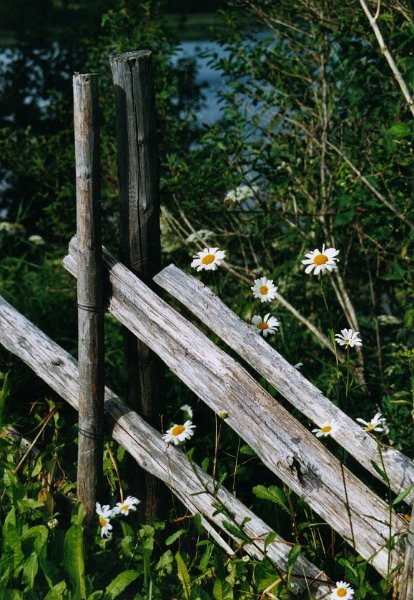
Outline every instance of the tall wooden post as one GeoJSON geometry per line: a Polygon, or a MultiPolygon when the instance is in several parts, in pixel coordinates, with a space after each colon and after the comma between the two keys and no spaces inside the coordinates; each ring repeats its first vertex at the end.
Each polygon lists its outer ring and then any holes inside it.
{"type": "MultiPolygon", "coordinates": [[[[156,142],[155,109],[151,52],[144,50],[116,56],[110,60],[115,90],[120,208],[121,240],[120,256],[123,263],[149,286],[153,285],[152,278],[160,269],[160,232],[159,181],[156,142]]],[[[124,346],[127,377],[127,400],[129,405],[154,426],[159,428],[159,415],[161,362],[157,356],[125,329],[124,334],[124,346]]],[[[156,516],[159,497],[157,480],[141,470],[135,483],[134,490],[142,500],[142,508],[146,516],[156,516]]]]}
{"type": "Polygon", "coordinates": [[[102,274],[102,257],[100,215],[99,131],[98,114],[98,80],[94,74],[74,75],[73,79],[77,214],[77,235],[79,246],[78,280],[77,287],[78,309],[78,352],[79,374],[79,426],[78,447],[77,498],[85,505],[86,523],[90,522],[95,512],[95,503],[102,480],[102,474],[104,378],[102,274]]]}

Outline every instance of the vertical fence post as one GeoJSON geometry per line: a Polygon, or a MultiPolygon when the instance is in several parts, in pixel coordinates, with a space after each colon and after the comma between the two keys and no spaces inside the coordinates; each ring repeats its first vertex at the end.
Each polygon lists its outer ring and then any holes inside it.
{"type": "Polygon", "coordinates": [[[102,274],[102,256],[100,218],[99,130],[98,115],[98,81],[96,76],[91,74],[81,74],[73,76],[77,215],[77,235],[79,246],[79,255],[77,288],[78,308],[78,351],[79,373],[79,419],[77,493],[78,499],[84,504],[86,521],[90,523],[95,511],[95,504],[102,478],[104,376],[102,274]]]}
{"type": "MultiPolygon", "coordinates": [[[[115,89],[120,209],[120,256],[123,263],[149,286],[153,286],[152,278],[160,269],[160,229],[159,184],[156,142],[155,109],[151,52],[146,50],[127,53],[113,57],[110,61],[115,89]]],[[[127,378],[127,403],[154,426],[159,428],[159,408],[161,363],[158,357],[128,331],[124,329],[124,347],[127,378]]],[[[135,482],[135,490],[142,499],[142,508],[146,516],[156,516],[159,501],[158,480],[141,470],[135,482]]]]}

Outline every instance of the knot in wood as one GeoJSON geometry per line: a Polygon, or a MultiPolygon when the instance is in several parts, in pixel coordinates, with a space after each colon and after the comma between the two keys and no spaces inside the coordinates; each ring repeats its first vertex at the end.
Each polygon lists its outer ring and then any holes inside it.
{"type": "Polygon", "coordinates": [[[303,477],[307,470],[305,466],[300,462],[296,456],[292,455],[287,455],[285,460],[285,464],[289,472],[303,485],[304,481],[303,477]]]}

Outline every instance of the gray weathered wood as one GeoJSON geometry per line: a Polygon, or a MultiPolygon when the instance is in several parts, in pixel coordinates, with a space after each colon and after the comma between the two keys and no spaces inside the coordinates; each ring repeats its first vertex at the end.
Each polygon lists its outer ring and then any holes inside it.
{"type": "MultiPolygon", "coordinates": [[[[374,462],[380,466],[377,442],[373,436],[365,432],[362,427],[344,413],[327,398],[296,369],[292,366],[258,334],[223,303],[210,289],[197,279],[185,273],[173,265],[169,265],[153,278],[157,284],[181,302],[229,346],[234,350],[271,384],[287,400],[314,423],[319,426],[328,421],[336,421],[339,427],[332,437],[353,456],[373,475],[382,481],[381,477],[371,463],[374,462]]],[[[414,484],[414,463],[402,453],[388,446],[382,445],[381,449],[386,470],[393,491],[398,494],[414,484]]],[[[414,488],[405,498],[409,504],[414,498],[414,488]]]]}
{"type": "MultiPolygon", "coordinates": [[[[291,546],[279,536],[264,549],[264,539],[273,530],[222,486],[214,495],[214,483],[211,477],[190,461],[181,449],[165,444],[160,433],[156,431],[116,396],[110,389],[105,388],[105,412],[111,425],[113,438],[127,449],[138,463],[163,481],[180,499],[192,514],[201,513],[203,524],[228,553],[234,552],[220,535],[219,530],[227,537],[232,537],[238,542],[237,538],[228,533],[223,523],[227,518],[224,513],[217,513],[216,502],[221,503],[234,518],[234,523],[241,525],[245,522],[243,529],[253,542],[243,545],[243,550],[252,557],[262,558],[264,553],[282,571],[286,570],[288,556],[291,546]]],[[[76,360],[0,297],[0,340],[4,347],[22,360],[58,394],[77,410],[79,400],[79,375],[76,360]]],[[[310,587],[316,599],[326,598],[331,587],[325,581],[326,575],[301,555],[294,568],[294,580],[304,593],[310,587]]]]}
{"type": "MultiPolygon", "coordinates": [[[[154,350],[180,379],[217,413],[228,413],[227,422],[254,450],[266,466],[276,474],[348,542],[354,537],[357,552],[374,566],[381,575],[386,576],[390,565],[394,568],[400,563],[402,556],[402,544],[399,538],[408,528],[403,519],[391,511],[389,526],[389,507],[363,484],[346,468],[342,469],[338,460],[304,427],[299,423],[234,360],[221,350],[194,326],[162,300],[105,250],[103,254],[104,262],[108,268],[112,291],[109,310],[118,320],[154,350]],[[390,530],[397,539],[396,547],[389,558],[386,546],[390,530]],[[352,530],[349,521],[349,513],[352,517],[352,530]]],[[[69,254],[64,260],[64,265],[75,277],[77,258],[75,237],[70,243],[69,254]]],[[[207,298],[205,308],[209,309],[207,298]]]]}
{"type": "Polygon", "coordinates": [[[95,512],[96,496],[102,481],[103,439],[104,363],[103,301],[102,296],[102,248],[100,218],[100,187],[98,78],[94,74],[76,74],[73,78],[75,153],[76,168],[77,234],[79,245],[78,278],[77,283],[78,317],[79,401],[79,410],[77,484],[77,497],[84,504],[86,522],[90,522],[95,512]]]}
{"type": "MultiPolygon", "coordinates": [[[[158,167],[156,146],[155,106],[154,97],[151,52],[144,50],[115,56],[110,60],[115,90],[117,142],[120,207],[120,258],[124,264],[151,287],[151,277],[160,270],[160,221],[158,167]]],[[[162,368],[157,356],[144,344],[126,329],[123,333],[128,404],[155,426],[159,425],[160,403],[160,387],[162,368]]],[[[147,516],[157,514],[158,495],[156,480],[143,473],[133,485],[143,494],[142,509],[147,516]]]]}
{"type": "Polygon", "coordinates": [[[403,571],[401,575],[399,587],[399,600],[412,600],[414,597],[414,502],[413,504],[411,514],[411,518],[407,535],[404,565],[403,571]]]}

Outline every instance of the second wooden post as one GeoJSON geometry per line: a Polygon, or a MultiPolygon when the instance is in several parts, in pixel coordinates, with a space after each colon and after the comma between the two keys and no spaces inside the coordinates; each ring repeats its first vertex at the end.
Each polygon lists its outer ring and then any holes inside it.
{"type": "Polygon", "coordinates": [[[104,340],[103,321],[101,232],[99,155],[100,151],[98,107],[98,83],[97,76],[92,74],[80,74],[73,77],[77,213],[77,233],[79,253],[77,295],[78,299],[78,332],[79,336],[78,349],[79,375],[79,420],[77,494],[78,498],[84,505],[86,522],[90,523],[95,513],[95,503],[102,485],[104,386],[104,340]]]}
{"type": "MultiPolygon", "coordinates": [[[[149,286],[153,287],[152,278],[160,269],[160,230],[159,181],[156,142],[155,109],[151,52],[144,50],[116,56],[110,60],[115,90],[120,210],[120,257],[123,263],[149,286]]],[[[127,376],[127,400],[129,405],[155,427],[159,428],[159,407],[161,363],[157,356],[125,329],[124,334],[124,347],[127,376]]],[[[142,506],[145,516],[156,516],[159,495],[157,479],[140,470],[133,490],[142,500],[142,506]]]]}

